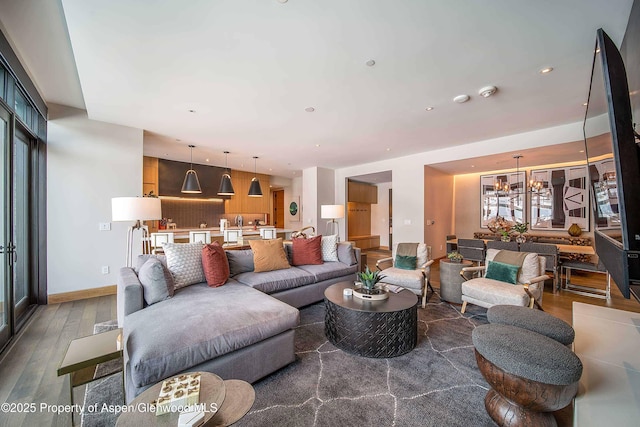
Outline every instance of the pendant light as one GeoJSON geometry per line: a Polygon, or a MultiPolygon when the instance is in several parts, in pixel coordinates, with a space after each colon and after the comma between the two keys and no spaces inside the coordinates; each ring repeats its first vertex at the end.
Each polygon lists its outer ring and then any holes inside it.
{"type": "Polygon", "coordinates": [[[227,165],[227,157],[229,153],[228,151],[224,151],[225,157],[225,172],[222,177],[217,195],[235,195],[234,189],[232,185],[231,178],[229,173],[230,171],[227,165]]]}
{"type": "Polygon", "coordinates": [[[191,152],[191,164],[190,168],[186,173],[183,183],[181,191],[183,193],[197,194],[202,193],[201,187],[195,170],[193,170],[193,159],[192,152],[195,147],[194,145],[189,145],[191,152]]]}
{"type": "Polygon", "coordinates": [[[262,197],[263,195],[261,188],[260,183],[256,175],[257,175],[257,161],[258,157],[255,156],[253,157],[254,161],[254,176],[252,179],[249,190],[248,195],[250,197],[262,197]]]}

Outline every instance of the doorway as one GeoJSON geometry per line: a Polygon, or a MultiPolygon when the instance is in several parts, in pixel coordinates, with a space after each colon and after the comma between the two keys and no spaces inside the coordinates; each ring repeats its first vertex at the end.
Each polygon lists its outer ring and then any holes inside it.
{"type": "Polygon", "coordinates": [[[284,190],[276,190],[272,192],[273,196],[273,215],[274,223],[273,225],[277,228],[285,228],[284,220],[285,216],[284,205],[284,190]]]}
{"type": "Polygon", "coordinates": [[[0,224],[0,317],[0,348],[4,347],[25,321],[35,306],[37,291],[33,277],[34,258],[33,254],[32,211],[33,181],[31,152],[34,141],[16,122],[11,133],[11,115],[4,107],[0,106],[0,224]]]}

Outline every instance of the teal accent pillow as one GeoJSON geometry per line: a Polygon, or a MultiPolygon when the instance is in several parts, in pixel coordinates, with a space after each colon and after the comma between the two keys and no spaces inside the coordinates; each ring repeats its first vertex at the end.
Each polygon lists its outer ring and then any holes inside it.
{"type": "Polygon", "coordinates": [[[517,284],[517,279],[519,268],[519,266],[493,261],[489,261],[485,275],[486,278],[492,279],[513,284],[517,284]]]}
{"type": "Polygon", "coordinates": [[[416,269],[417,260],[417,256],[410,256],[396,255],[396,257],[394,265],[396,268],[408,270],[412,270],[416,269]]]}

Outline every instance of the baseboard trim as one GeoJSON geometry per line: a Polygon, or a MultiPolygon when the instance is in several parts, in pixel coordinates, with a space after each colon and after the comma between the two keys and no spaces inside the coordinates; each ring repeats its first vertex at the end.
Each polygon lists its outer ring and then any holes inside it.
{"type": "Polygon", "coordinates": [[[48,295],[48,304],[54,304],[79,300],[109,295],[113,295],[117,293],[117,285],[109,285],[109,286],[69,292],[53,294],[48,295]]]}

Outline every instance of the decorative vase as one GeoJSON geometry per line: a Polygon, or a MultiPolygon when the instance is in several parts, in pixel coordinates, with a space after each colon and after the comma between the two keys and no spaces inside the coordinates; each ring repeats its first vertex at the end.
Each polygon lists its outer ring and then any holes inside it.
{"type": "Polygon", "coordinates": [[[581,227],[575,223],[574,223],[569,227],[568,232],[568,234],[573,237],[577,237],[581,235],[582,231],[581,227]]]}
{"type": "Polygon", "coordinates": [[[508,235],[504,235],[501,237],[501,241],[504,242],[509,242],[511,241],[511,237],[508,235]]]}
{"type": "Polygon", "coordinates": [[[520,235],[516,236],[515,241],[520,244],[525,243],[526,241],[526,237],[522,234],[518,234],[520,235]]]}

